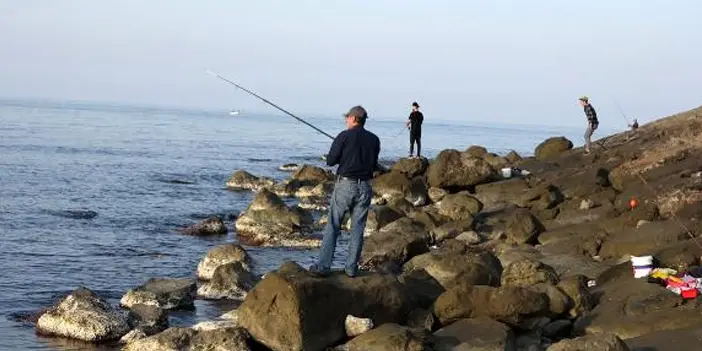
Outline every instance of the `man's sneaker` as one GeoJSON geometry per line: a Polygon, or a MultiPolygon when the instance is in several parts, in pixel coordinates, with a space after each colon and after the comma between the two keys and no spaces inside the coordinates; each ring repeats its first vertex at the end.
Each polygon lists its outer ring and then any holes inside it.
{"type": "Polygon", "coordinates": [[[325,277],[329,275],[330,273],[330,271],[324,271],[320,270],[317,264],[313,264],[308,270],[309,272],[321,277],[325,277]]]}

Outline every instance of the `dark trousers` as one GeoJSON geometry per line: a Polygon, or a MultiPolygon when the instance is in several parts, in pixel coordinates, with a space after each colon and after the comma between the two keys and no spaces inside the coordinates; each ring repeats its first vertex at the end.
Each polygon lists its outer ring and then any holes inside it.
{"type": "Polygon", "coordinates": [[[421,156],[421,134],[418,134],[410,133],[410,147],[409,151],[410,157],[413,153],[414,149],[414,145],[416,142],[417,148],[417,156],[421,156]]]}

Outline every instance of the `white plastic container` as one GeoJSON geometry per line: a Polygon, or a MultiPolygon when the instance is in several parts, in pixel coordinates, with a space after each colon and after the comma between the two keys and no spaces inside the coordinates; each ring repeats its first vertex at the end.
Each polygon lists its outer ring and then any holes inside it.
{"type": "Polygon", "coordinates": [[[642,278],[646,277],[650,274],[653,269],[653,256],[643,256],[639,257],[635,256],[631,256],[631,260],[633,272],[635,278],[642,278]]]}
{"type": "Polygon", "coordinates": [[[501,169],[501,170],[503,178],[511,178],[512,174],[512,168],[505,168],[501,169]]]}

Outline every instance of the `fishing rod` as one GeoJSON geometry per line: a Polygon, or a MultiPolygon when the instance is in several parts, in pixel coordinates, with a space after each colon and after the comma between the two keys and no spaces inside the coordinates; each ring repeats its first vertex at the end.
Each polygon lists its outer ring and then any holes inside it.
{"type": "Polygon", "coordinates": [[[251,91],[236,83],[210,70],[206,70],[207,73],[242,90],[247,93],[259,99],[277,109],[301,122],[333,140],[335,138],[315,126],[309,123],[301,118],[296,116],[288,111],[280,107],[268,100],[251,91]]]}
{"type": "Polygon", "coordinates": [[[615,104],[616,104],[623,118],[626,120],[628,126],[629,124],[630,126],[630,122],[628,118],[619,104],[615,99],[615,104]]]}

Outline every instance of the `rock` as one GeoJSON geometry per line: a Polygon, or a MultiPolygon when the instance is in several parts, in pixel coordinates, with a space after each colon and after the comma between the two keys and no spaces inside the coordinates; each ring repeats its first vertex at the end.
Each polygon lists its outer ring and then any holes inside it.
{"type": "Polygon", "coordinates": [[[394,172],[398,172],[404,174],[409,178],[413,178],[424,174],[429,164],[428,160],[424,158],[402,158],[392,166],[391,171],[394,172]]]}
{"type": "Polygon", "coordinates": [[[631,350],[644,351],[674,350],[677,351],[695,351],[699,350],[699,344],[702,339],[702,328],[698,325],[687,328],[673,330],[669,330],[657,332],[653,332],[639,337],[625,340],[628,346],[631,350]]]}
{"type": "Polygon", "coordinates": [[[376,231],[388,224],[404,216],[388,206],[380,206],[374,206],[369,210],[365,231],[368,233],[372,233],[376,231]]]}
{"type": "Polygon", "coordinates": [[[57,336],[91,342],[102,342],[118,340],[130,330],[127,319],[121,312],[111,306],[104,300],[91,291],[85,288],[79,288],[65,297],[55,306],[40,316],[37,322],[36,329],[38,334],[49,336],[57,336]]]}
{"type": "Polygon", "coordinates": [[[506,233],[509,240],[514,243],[519,244],[530,244],[535,243],[538,239],[538,235],[543,231],[541,223],[532,215],[530,211],[521,208],[513,213],[507,224],[506,233]]]}
{"type": "Polygon", "coordinates": [[[434,187],[430,187],[428,190],[428,195],[431,201],[434,202],[438,202],[442,200],[448,193],[449,192],[445,190],[440,188],[434,187]]]}
{"type": "Polygon", "coordinates": [[[470,195],[463,193],[458,193],[456,194],[450,194],[445,196],[438,204],[439,214],[440,214],[452,220],[457,221],[472,219],[473,215],[481,211],[483,207],[482,203],[470,195]]]}
{"type": "Polygon", "coordinates": [[[593,201],[589,199],[583,199],[580,204],[580,210],[588,210],[594,207],[595,207],[595,205],[593,201]]]}
{"type": "Polygon", "coordinates": [[[414,306],[417,306],[420,310],[429,309],[440,295],[445,292],[445,288],[435,279],[424,270],[413,270],[405,272],[398,276],[398,281],[402,283],[408,297],[414,306]]]}
{"type": "Polygon", "coordinates": [[[545,336],[554,339],[561,339],[568,336],[572,329],[572,322],[569,320],[559,319],[561,320],[556,320],[552,322],[545,326],[543,332],[545,336]]]}
{"type": "Polygon", "coordinates": [[[121,338],[120,337],[119,343],[124,344],[125,344],[137,341],[137,340],[145,338],[149,336],[142,330],[138,328],[130,331],[121,338]]]}
{"type": "Polygon", "coordinates": [[[483,156],[483,159],[492,167],[496,170],[500,170],[509,166],[510,162],[505,158],[493,153],[488,153],[483,156]]]}
{"type": "Polygon", "coordinates": [[[607,333],[594,335],[589,335],[577,338],[576,339],[564,340],[550,346],[546,351],[582,351],[586,350],[609,351],[628,351],[630,350],[624,342],[615,335],[607,333]]]}
{"type": "Polygon", "coordinates": [[[120,301],[121,305],[128,308],[140,304],[152,306],[167,310],[190,309],[194,308],[194,302],[196,291],[196,283],[188,279],[155,278],[151,278],[144,284],[136,288],[127,291],[120,301]]]}
{"type": "Polygon", "coordinates": [[[300,198],[297,206],[302,209],[309,211],[324,212],[328,212],[328,202],[325,198],[317,197],[311,196],[313,197],[304,197],[300,198]]]}
{"type": "Polygon", "coordinates": [[[461,241],[467,245],[476,245],[482,242],[484,240],[483,239],[477,232],[473,231],[464,231],[455,238],[457,240],[461,241]]]}
{"type": "Polygon", "coordinates": [[[279,168],[279,170],[284,171],[289,171],[294,172],[299,170],[300,168],[300,166],[298,164],[294,163],[286,163],[288,164],[281,165],[279,168]]]}
{"type": "Polygon", "coordinates": [[[572,306],[568,312],[571,318],[576,318],[585,314],[591,311],[595,304],[595,297],[591,294],[587,284],[588,278],[579,274],[578,276],[572,276],[564,279],[556,286],[571,299],[572,306]]]}
{"type": "Polygon", "coordinates": [[[410,312],[408,316],[407,326],[414,329],[422,330],[430,332],[430,331],[434,330],[434,326],[436,321],[431,310],[421,309],[415,309],[410,312]]]}
{"type": "Polygon", "coordinates": [[[528,184],[525,180],[518,178],[513,178],[508,180],[478,185],[475,189],[476,193],[475,197],[487,208],[492,208],[500,205],[504,203],[514,203],[519,197],[519,195],[530,189],[528,184]]]}
{"type": "Polygon", "coordinates": [[[422,177],[414,177],[410,182],[410,187],[404,198],[415,207],[420,207],[425,205],[429,202],[429,198],[427,186],[425,182],[422,177]]]}
{"type": "Polygon", "coordinates": [[[231,262],[217,267],[211,280],[199,287],[197,291],[198,296],[208,299],[229,299],[236,300],[243,299],[249,290],[255,285],[256,277],[240,262],[231,262]]]}
{"type": "Polygon", "coordinates": [[[258,342],[273,350],[301,350],[320,351],[346,338],[345,320],[348,315],[359,316],[369,316],[375,325],[386,323],[403,323],[411,307],[407,296],[401,283],[394,277],[387,275],[370,274],[349,278],[344,274],[334,274],[327,278],[321,278],[292,263],[285,263],[279,270],[269,273],[251,290],[238,310],[240,324],[247,329],[258,342]]]}
{"type": "Polygon", "coordinates": [[[387,206],[400,214],[407,217],[410,213],[415,212],[414,205],[409,201],[403,198],[397,197],[387,199],[386,207],[387,206]]]}
{"type": "Polygon", "coordinates": [[[537,146],[535,150],[535,155],[537,159],[542,160],[556,156],[560,155],[564,152],[573,148],[573,143],[565,137],[553,137],[546,140],[537,146]]]}
{"type": "Polygon", "coordinates": [[[138,329],[140,333],[135,333],[132,336],[122,339],[127,340],[138,338],[142,335],[147,336],[155,334],[168,328],[168,316],[165,310],[162,309],[155,306],[143,305],[135,305],[131,307],[127,316],[127,321],[131,329],[138,329]]]}
{"type": "MultiPolygon", "coordinates": [[[[318,198],[324,198],[333,192],[334,184],[330,182],[326,182],[315,185],[306,185],[298,187],[292,187],[292,190],[289,194],[289,196],[293,196],[300,199],[318,198]]],[[[297,184],[300,184],[297,180],[297,184]]]]}
{"type": "Polygon", "coordinates": [[[675,269],[678,271],[683,271],[692,266],[696,266],[700,264],[700,259],[702,256],[702,249],[695,240],[690,239],[674,244],[663,247],[654,252],[652,256],[656,257],[660,267],[666,267],[675,269]]]}
{"type": "Polygon", "coordinates": [[[372,188],[374,193],[384,198],[399,197],[404,198],[409,191],[412,185],[412,183],[408,177],[404,174],[396,171],[392,171],[382,175],[373,179],[372,182],[372,188]]]}
{"type": "Polygon", "coordinates": [[[239,328],[240,326],[236,320],[228,320],[220,320],[206,321],[200,322],[194,325],[191,329],[198,331],[207,331],[223,329],[230,328],[239,328]]]}
{"type": "Polygon", "coordinates": [[[438,213],[438,211],[431,211],[424,210],[420,211],[414,211],[407,214],[407,217],[415,222],[420,224],[424,226],[428,230],[434,230],[441,222],[441,217],[438,213]]]}
{"type": "Polygon", "coordinates": [[[430,351],[426,336],[419,332],[403,326],[388,323],[382,325],[375,329],[356,337],[346,344],[349,351],[430,351]]]}
{"type": "Polygon", "coordinates": [[[308,165],[303,165],[301,168],[294,172],[294,174],[290,178],[299,182],[301,186],[315,186],[321,183],[328,182],[333,180],[333,174],[319,167],[308,165]]]}
{"type": "Polygon", "coordinates": [[[604,258],[616,258],[628,255],[638,256],[641,255],[648,255],[659,248],[680,242],[688,237],[686,231],[676,222],[672,220],[666,221],[658,221],[645,224],[638,228],[632,228],[623,233],[609,236],[602,245],[600,252],[600,256],[604,258]]]}
{"type": "Polygon", "coordinates": [[[475,145],[471,146],[465,150],[465,153],[477,158],[483,158],[488,152],[486,148],[481,146],[475,145]]]}
{"type": "Polygon", "coordinates": [[[530,260],[520,260],[511,263],[505,267],[502,273],[501,282],[501,286],[516,286],[527,287],[541,283],[545,283],[554,285],[558,283],[558,277],[555,271],[552,267],[546,265],[541,262],[530,260]]]}
{"type": "Polygon", "coordinates": [[[372,235],[365,240],[361,257],[361,266],[367,269],[376,271],[395,270],[408,260],[415,256],[429,251],[428,243],[430,239],[429,235],[424,227],[415,223],[410,218],[401,218],[385,226],[377,233],[372,235]]]}
{"type": "Polygon", "coordinates": [[[424,270],[432,277],[441,284],[441,286],[447,289],[452,287],[456,284],[462,283],[474,285],[490,285],[495,286],[499,285],[502,268],[497,258],[489,252],[478,250],[470,249],[460,242],[456,242],[457,249],[451,250],[439,250],[417,256],[410,260],[402,267],[405,272],[417,270],[424,270]]]}
{"type": "Polygon", "coordinates": [[[618,213],[610,203],[605,205],[587,210],[576,209],[570,210],[561,210],[558,215],[549,225],[550,229],[576,225],[593,222],[600,222],[617,217],[618,213]]]}
{"type": "Polygon", "coordinates": [[[530,317],[547,315],[549,311],[549,299],[547,295],[527,288],[517,287],[503,287],[497,288],[485,286],[473,286],[465,284],[459,284],[446,291],[435,301],[433,312],[444,326],[464,318],[470,318],[487,317],[514,326],[518,325],[526,319],[530,317]]]}
{"type": "Polygon", "coordinates": [[[251,174],[243,170],[238,170],[230,177],[226,184],[229,189],[238,190],[252,190],[257,191],[263,188],[267,187],[271,187],[276,183],[273,179],[262,177],[258,177],[251,174]]]}
{"type": "Polygon", "coordinates": [[[354,337],[364,333],[372,329],[373,327],[373,322],[371,318],[359,318],[351,315],[347,315],[345,322],[345,327],[347,337],[354,337]]]}
{"type": "Polygon", "coordinates": [[[518,162],[522,160],[522,157],[515,151],[513,150],[509,152],[505,157],[507,160],[509,162],[513,164],[518,162]]]}
{"type": "Polygon", "coordinates": [[[228,230],[223,220],[218,216],[210,217],[201,221],[198,223],[190,226],[181,230],[182,234],[201,236],[218,235],[222,235],[227,234],[228,230]]]}
{"type": "Polygon", "coordinates": [[[427,174],[429,186],[433,187],[463,189],[469,188],[487,181],[496,175],[495,171],[487,162],[480,158],[476,158],[466,153],[461,153],[456,150],[449,149],[441,152],[429,167],[427,174]]]}
{"type": "Polygon", "coordinates": [[[191,328],[173,327],[158,334],[131,342],[127,344],[123,351],[153,351],[182,350],[243,351],[250,351],[247,340],[248,336],[247,332],[241,328],[228,328],[199,331],[191,328]]]}
{"type": "MultiPolygon", "coordinates": [[[[541,283],[531,286],[531,289],[537,292],[543,293],[549,297],[549,309],[550,313],[549,317],[557,318],[564,315],[572,308],[573,304],[570,298],[562,291],[553,285],[545,283],[541,283]]],[[[526,329],[532,329],[531,327],[526,329]]]]}
{"type": "Polygon", "coordinates": [[[239,262],[248,269],[250,269],[251,259],[247,252],[239,245],[235,244],[222,244],[208,251],[204,258],[198,263],[197,275],[198,279],[205,280],[211,279],[217,267],[229,263],[239,262]]]}
{"type": "Polygon", "coordinates": [[[254,245],[277,246],[319,246],[319,240],[315,240],[302,234],[313,224],[313,218],[308,212],[296,207],[288,207],[278,196],[267,190],[263,189],[257,193],[253,201],[248,207],[244,214],[239,217],[235,223],[239,240],[247,244],[254,245]]]}
{"type": "Polygon", "coordinates": [[[511,329],[507,326],[499,322],[486,318],[477,318],[475,319],[461,319],[441,329],[434,333],[432,341],[434,349],[436,351],[472,350],[479,351],[516,351],[515,338],[511,329]]]}

